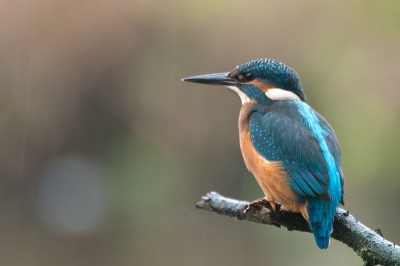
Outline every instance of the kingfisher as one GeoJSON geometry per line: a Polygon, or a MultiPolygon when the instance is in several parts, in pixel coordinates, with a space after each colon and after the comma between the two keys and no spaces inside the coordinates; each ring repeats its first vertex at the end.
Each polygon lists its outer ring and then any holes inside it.
{"type": "Polygon", "coordinates": [[[272,59],[259,59],[238,66],[230,72],[189,77],[181,80],[196,83],[225,86],[238,94],[242,103],[238,121],[240,148],[245,164],[249,170],[254,176],[265,195],[265,199],[270,203],[274,212],[276,207],[275,202],[279,202],[284,210],[301,213],[314,235],[317,246],[321,249],[328,248],[333,227],[334,216],[340,203],[344,204],[343,197],[345,193],[344,176],[341,166],[341,155],[337,138],[332,128],[325,119],[308,105],[300,83],[299,77],[295,71],[282,63],[272,59]]]}

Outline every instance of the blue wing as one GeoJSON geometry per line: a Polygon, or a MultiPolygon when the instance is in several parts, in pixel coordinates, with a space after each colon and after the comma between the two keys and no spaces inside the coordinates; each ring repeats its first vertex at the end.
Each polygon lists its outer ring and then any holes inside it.
{"type": "MultiPolygon", "coordinates": [[[[255,147],[260,154],[269,161],[280,161],[287,172],[288,181],[292,189],[300,195],[305,196],[318,197],[326,201],[330,201],[330,196],[328,190],[330,179],[328,172],[328,166],[322,150],[313,134],[312,129],[306,125],[298,111],[298,107],[282,102],[266,112],[255,112],[250,116],[249,126],[252,140],[255,147]]],[[[340,153],[337,141],[333,131],[325,120],[319,115],[316,112],[320,125],[326,132],[325,140],[330,151],[333,156],[338,170],[340,167],[340,153]]],[[[343,176],[340,169],[342,181],[343,187],[343,176]]]]}

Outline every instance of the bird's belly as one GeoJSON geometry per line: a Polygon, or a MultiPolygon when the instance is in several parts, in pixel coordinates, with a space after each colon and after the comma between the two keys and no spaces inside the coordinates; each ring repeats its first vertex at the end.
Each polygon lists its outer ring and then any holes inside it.
{"type": "Polygon", "coordinates": [[[248,169],[252,172],[265,195],[269,198],[280,203],[284,209],[297,212],[305,213],[305,204],[299,202],[299,197],[293,190],[287,180],[286,176],[286,172],[282,167],[280,162],[272,162],[267,160],[257,152],[251,140],[250,133],[247,126],[240,126],[240,146],[245,163],[248,169]]]}

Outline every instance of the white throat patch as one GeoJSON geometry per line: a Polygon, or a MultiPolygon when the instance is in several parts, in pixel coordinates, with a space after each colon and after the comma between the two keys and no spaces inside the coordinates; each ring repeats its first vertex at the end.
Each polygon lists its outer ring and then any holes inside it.
{"type": "Polygon", "coordinates": [[[297,95],[292,92],[277,88],[272,88],[274,89],[270,89],[265,92],[265,95],[272,100],[302,100],[297,95]]]}
{"type": "Polygon", "coordinates": [[[241,100],[242,104],[242,106],[245,102],[249,101],[249,99],[247,95],[240,90],[235,86],[225,86],[228,88],[237,93],[241,100]]]}
{"type": "MultiPolygon", "coordinates": [[[[269,89],[265,94],[269,99],[274,100],[297,100],[301,101],[300,97],[295,94],[292,92],[288,91],[278,88],[272,88],[274,89],[269,89]]],[[[225,86],[228,88],[233,91],[237,93],[241,100],[242,104],[242,105],[250,100],[248,96],[235,86],[225,86]]]]}

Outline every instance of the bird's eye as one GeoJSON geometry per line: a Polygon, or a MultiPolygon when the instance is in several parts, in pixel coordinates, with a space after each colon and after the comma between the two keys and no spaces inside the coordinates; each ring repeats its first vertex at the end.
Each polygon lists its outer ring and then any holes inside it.
{"type": "Polygon", "coordinates": [[[251,73],[248,73],[244,74],[238,74],[236,78],[237,80],[241,82],[245,82],[250,81],[254,79],[253,75],[251,73]]]}
{"type": "Polygon", "coordinates": [[[253,75],[251,73],[247,73],[245,76],[246,81],[250,81],[254,79],[253,75]]]}

